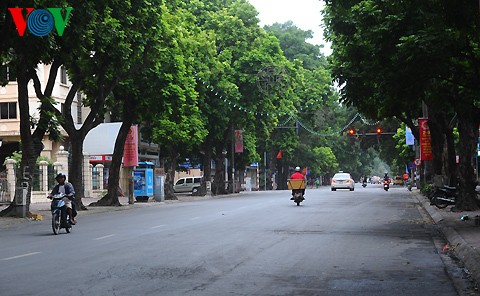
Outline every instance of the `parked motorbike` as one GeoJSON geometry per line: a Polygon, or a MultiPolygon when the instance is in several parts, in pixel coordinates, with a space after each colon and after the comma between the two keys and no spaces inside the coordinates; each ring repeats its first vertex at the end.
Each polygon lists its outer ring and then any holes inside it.
{"type": "Polygon", "coordinates": [[[446,186],[442,186],[444,187],[439,187],[435,188],[435,190],[431,199],[431,204],[435,205],[436,207],[441,209],[445,208],[450,205],[455,205],[455,202],[457,194],[457,189],[456,187],[446,186]]]}
{"type": "Polygon", "coordinates": [[[367,182],[365,181],[362,182],[362,186],[364,189],[367,185],[367,182]]]}
{"type": "Polygon", "coordinates": [[[383,185],[384,190],[387,191],[389,190],[389,181],[388,180],[384,180],[383,185]]]}
{"type": "Polygon", "coordinates": [[[63,192],[58,194],[51,197],[52,201],[51,203],[52,221],[52,228],[55,235],[59,233],[60,229],[64,228],[68,234],[72,229],[71,217],[68,214],[65,203],[66,202],[62,199],[66,196],[63,192]]]}

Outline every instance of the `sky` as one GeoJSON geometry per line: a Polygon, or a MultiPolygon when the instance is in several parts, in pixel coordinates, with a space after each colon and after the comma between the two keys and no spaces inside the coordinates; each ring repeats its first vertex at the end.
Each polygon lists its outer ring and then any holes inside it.
{"type": "Polygon", "coordinates": [[[249,0],[250,3],[256,7],[257,11],[259,11],[260,26],[270,25],[276,22],[283,23],[290,20],[298,27],[304,30],[312,30],[314,37],[307,41],[313,44],[324,45],[322,52],[326,55],[331,54],[331,50],[328,44],[323,39],[323,35],[321,10],[323,9],[324,5],[323,1],[319,0],[249,0]]]}

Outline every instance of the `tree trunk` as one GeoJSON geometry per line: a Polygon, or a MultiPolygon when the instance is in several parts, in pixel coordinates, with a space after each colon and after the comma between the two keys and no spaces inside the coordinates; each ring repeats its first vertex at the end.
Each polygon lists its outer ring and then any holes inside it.
{"type": "Polygon", "coordinates": [[[272,179],[273,181],[273,176],[276,170],[275,169],[277,164],[277,160],[275,152],[275,148],[271,148],[270,150],[270,154],[271,156],[269,162],[268,160],[269,166],[269,167],[267,171],[267,179],[266,177],[267,183],[267,190],[273,190],[273,184],[272,179]]]}
{"type": "Polygon", "coordinates": [[[136,117],[136,107],[135,100],[128,96],[122,100],[124,101],[122,116],[123,114],[123,121],[116,139],[112,161],[109,169],[109,173],[107,194],[98,201],[95,205],[102,206],[120,206],[118,195],[119,191],[120,171],[124,152],[124,148],[127,137],[131,127],[136,117]]]}
{"type": "Polygon", "coordinates": [[[71,152],[71,164],[69,167],[69,182],[71,182],[74,188],[75,192],[75,200],[77,204],[77,210],[85,210],[87,209],[83,203],[82,199],[85,197],[84,185],[83,180],[83,163],[84,159],[83,154],[83,145],[85,137],[86,136],[82,136],[80,131],[76,131],[71,134],[70,133],[71,152]]]}
{"type": "Polygon", "coordinates": [[[165,188],[164,186],[165,194],[165,199],[168,200],[178,200],[174,192],[173,185],[174,187],[174,180],[176,168],[177,166],[178,154],[175,148],[170,148],[167,153],[167,159],[165,167],[166,171],[165,172],[165,188]]]}
{"type": "Polygon", "coordinates": [[[461,143],[459,152],[460,156],[459,173],[460,176],[459,181],[460,183],[459,194],[456,202],[455,209],[461,211],[474,211],[479,209],[479,206],[476,201],[476,197],[475,188],[477,184],[477,179],[474,170],[474,157],[477,152],[477,143],[479,134],[478,129],[479,120],[476,116],[475,112],[464,112],[463,114],[459,114],[458,121],[458,129],[461,143]]]}
{"type": "Polygon", "coordinates": [[[212,185],[212,193],[216,195],[219,194],[226,194],[225,183],[225,171],[224,167],[225,155],[223,154],[223,150],[224,150],[222,145],[217,145],[215,148],[215,173],[214,182],[212,185]]]}
{"type": "MultiPolygon", "coordinates": [[[[28,184],[28,189],[26,203],[26,211],[28,214],[31,200],[31,196],[32,178],[38,155],[35,154],[34,144],[31,132],[29,108],[29,100],[28,87],[29,77],[27,73],[23,70],[18,69],[17,83],[18,87],[18,100],[20,120],[20,134],[22,145],[22,159],[16,181],[16,188],[22,187],[24,182],[28,184]]],[[[7,208],[0,212],[0,216],[17,217],[16,209],[17,201],[21,200],[22,196],[19,196],[16,191],[13,202],[7,208]]]]}
{"type": "Polygon", "coordinates": [[[208,134],[202,146],[203,153],[203,180],[201,186],[197,192],[192,194],[200,196],[205,196],[207,193],[206,183],[211,181],[211,172],[212,150],[212,136],[208,134]]]}
{"type": "Polygon", "coordinates": [[[429,115],[428,126],[430,131],[431,139],[431,143],[433,158],[432,162],[433,170],[433,175],[443,175],[444,161],[443,156],[445,141],[445,135],[442,122],[444,120],[443,115],[439,112],[437,112],[430,108],[429,111],[429,115]]]}
{"type": "Polygon", "coordinates": [[[285,159],[282,158],[277,161],[277,179],[276,177],[277,183],[277,190],[286,190],[287,188],[287,179],[289,178],[288,173],[288,163],[287,165],[285,159]]]}

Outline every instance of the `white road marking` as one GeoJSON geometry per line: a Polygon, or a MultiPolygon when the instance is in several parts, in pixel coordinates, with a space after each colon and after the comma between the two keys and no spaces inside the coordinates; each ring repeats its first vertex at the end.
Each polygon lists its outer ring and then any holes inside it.
{"type": "Polygon", "coordinates": [[[164,227],[167,225],[156,225],[158,226],[154,226],[149,229],[154,229],[164,227]]]}
{"type": "Polygon", "coordinates": [[[197,220],[201,218],[202,217],[193,217],[195,218],[191,218],[191,220],[197,220]]]}
{"type": "Polygon", "coordinates": [[[31,252],[33,253],[29,253],[21,255],[5,258],[1,259],[4,261],[16,259],[25,257],[34,255],[42,253],[40,252],[31,252]]]}
{"type": "Polygon", "coordinates": [[[110,234],[112,235],[108,235],[101,237],[96,238],[93,240],[100,240],[115,236],[115,234],[110,234]]]}

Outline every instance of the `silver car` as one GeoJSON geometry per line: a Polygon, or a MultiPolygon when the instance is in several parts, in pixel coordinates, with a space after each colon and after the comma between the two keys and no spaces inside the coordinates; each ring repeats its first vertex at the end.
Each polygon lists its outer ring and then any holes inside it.
{"type": "Polygon", "coordinates": [[[331,189],[332,191],[336,191],[336,189],[349,189],[350,191],[354,191],[355,182],[354,181],[349,173],[339,172],[340,173],[336,173],[332,179],[331,184],[331,189]]]}
{"type": "Polygon", "coordinates": [[[181,178],[175,183],[174,188],[174,192],[177,193],[184,193],[189,192],[196,193],[199,188],[201,185],[202,181],[202,177],[183,177],[185,178],[181,178]]]}

